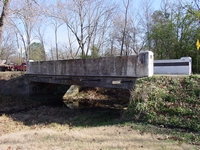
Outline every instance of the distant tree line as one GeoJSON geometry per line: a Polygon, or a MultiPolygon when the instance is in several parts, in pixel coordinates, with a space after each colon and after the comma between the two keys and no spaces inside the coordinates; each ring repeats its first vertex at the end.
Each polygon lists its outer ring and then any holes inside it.
{"type": "Polygon", "coordinates": [[[12,59],[17,61],[19,57],[23,57],[24,61],[31,59],[40,61],[41,60],[73,59],[79,57],[98,57],[105,56],[128,55],[138,54],[141,50],[149,50],[154,52],[155,59],[178,59],[184,56],[188,56],[192,57],[194,73],[199,57],[196,48],[196,40],[200,38],[200,13],[199,8],[200,4],[200,0],[196,0],[189,2],[186,0],[162,0],[159,9],[154,10],[152,4],[153,0],[142,0],[140,5],[131,0],[79,0],[7,0],[1,0],[0,3],[2,13],[0,23],[0,34],[2,35],[0,49],[0,59],[12,59]],[[59,32],[63,32],[62,36],[59,32]]]}

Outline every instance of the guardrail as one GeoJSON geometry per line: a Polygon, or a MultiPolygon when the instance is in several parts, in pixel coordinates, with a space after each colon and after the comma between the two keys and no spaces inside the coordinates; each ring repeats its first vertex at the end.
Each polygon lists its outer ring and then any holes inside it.
{"type": "Polygon", "coordinates": [[[187,75],[191,75],[192,73],[192,61],[191,57],[182,57],[179,59],[162,60],[154,60],[154,74],[174,74],[187,75]]]}

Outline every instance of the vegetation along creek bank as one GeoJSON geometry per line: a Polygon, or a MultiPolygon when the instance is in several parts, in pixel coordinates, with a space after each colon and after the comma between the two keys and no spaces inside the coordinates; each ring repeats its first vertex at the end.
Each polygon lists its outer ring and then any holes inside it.
{"type": "MultiPolygon", "coordinates": [[[[78,149],[166,149],[200,149],[200,85],[200,78],[197,74],[190,76],[157,76],[142,78],[137,80],[134,90],[127,91],[116,89],[90,88],[84,88],[73,98],[81,100],[82,104],[80,108],[69,109],[63,102],[61,98],[56,98],[49,96],[44,96],[32,98],[17,97],[1,94],[0,99],[0,149],[78,149]]],[[[4,78],[4,82],[0,82],[2,87],[10,81],[4,78]]],[[[17,78],[14,74],[10,78],[17,78]]]]}

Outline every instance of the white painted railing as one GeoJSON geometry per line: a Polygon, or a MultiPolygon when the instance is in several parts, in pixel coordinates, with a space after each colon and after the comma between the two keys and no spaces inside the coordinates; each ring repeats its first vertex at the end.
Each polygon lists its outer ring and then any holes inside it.
{"type": "Polygon", "coordinates": [[[192,61],[191,57],[182,57],[181,59],[177,59],[163,60],[154,60],[154,74],[174,74],[187,75],[191,75],[192,73],[192,61]]]}

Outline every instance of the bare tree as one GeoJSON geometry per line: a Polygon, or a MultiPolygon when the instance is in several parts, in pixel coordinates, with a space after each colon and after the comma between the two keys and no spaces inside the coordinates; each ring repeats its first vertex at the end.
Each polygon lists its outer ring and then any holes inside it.
{"type": "Polygon", "coordinates": [[[81,51],[81,56],[88,55],[91,44],[95,34],[99,28],[100,24],[102,24],[102,17],[108,13],[112,13],[112,8],[109,7],[105,5],[105,0],[79,0],[75,1],[71,0],[70,2],[69,0],[64,2],[58,1],[60,2],[56,4],[60,9],[59,13],[57,17],[63,21],[73,36],[73,37],[70,38],[75,38],[78,44],[78,48],[77,53],[79,52],[79,48],[81,51]]]}
{"type": "Polygon", "coordinates": [[[16,53],[14,39],[12,35],[13,35],[13,33],[5,29],[3,39],[2,37],[2,41],[0,49],[0,58],[3,59],[7,60],[8,62],[8,60],[11,55],[15,55],[16,53]]]}
{"type": "MultiPolygon", "coordinates": [[[[140,48],[138,49],[143,49],[143,46],[146,45],[146,49],[151,50],[151,44],[149,38],[149,36],[151,31],[152,13],[153,15],[152,5],[153,1],[151,0],[144,0],[142,1],[141,2],[141,6],[144,6],[140,8],[142,9],[141,10],[138,16],[139,16],[139,26],[142,28],[140,29],[144,32],[140,35],[146,35],[143,37],[141,37],[142,41],[142,44],[140,48]]],[[[139,51],[135,49],[135,52],[139,51]]]]}
{"type": "Polygon", "coordinates": [[[118,48],[119,53],[117,54],[120,55],[130,55],[134,53],[137,53],[138,49],[138,45],[142,42],[139,42],[139,33],[140,35],[139,25],[136,17],[135,16],[135,9],[133,8],[134,4],[133,1],[129,0],[124,0],[123,3],[124,4],[122,8],[120,8],[124,11],[118,13],[113,20],[113,29],[112,29],[110,37],[112,37],[111,43],[112,42],[111,50],[115,50],[112,48],[118,48]]]}
{"type": "Polygon", "coordinates": [[[125,9],[124,16],[124,24],[122,34],[121,48],[120,55],[122,55],[124,49],[124,45],[126,36],[127,28],[128,17],[128,13],[131,1],[132,0],[123,0],[123,4],[125,9]]]}
{"type": "MultiPolygon", "coordinates": [[[[101,51],[102,55],[101,53],[102,56],[104,52],[104,47],[105,47],[109,38],[109,34],[110,30],[112,27],[112,19],[110,18],[113,18],[115,14],[118,10],[118,5],[115,4],[115,7],[110,8],[110,10],[105,13],[102,17],[98,24],[98,26],[94,32],[94,34],[91,40],[91,46],[94,47],[94,46],[99,50],[99,54],[101,51]]],[[[89,45],[88,46],[89,48],[89,45]]]]}
{"type": "Polygon", "coordinates": [[[9,8],[10,0],[4,0],[2,1],[3,5],[3,6],[0,18],[0,44],[2,41],[3,28],[5,21],[5,19],[7,15],[9,8]]]}
{"type": "Polygon", "coordinates": [[[135,15],[133,7],[133,3],[130,2],[132,1],[124,1],[124,5],[125,9],[124,8],[120,8],[125,10],[124,11],[122,14],[121,12],[117,14],[113,20],[113,29],[111,33],[113,35],[109,36],[113,38],[112,43],[112,49],[115,47],[121,47],[117,49],[119,51],[118,55],[131,55],[136,48],[138,30],[137,22],[135,18],[135,15]]]}
{"type": "Polygon", "coordinates": [[[47,16],[52,17],[53,17],[59,20],[59,21],[62,20],[66,26],[68,30],[69,34],[68,33],[67,34],[66,39],[68,38],[70,40],[65,41],[69,44],[68,48],[72,47],[72,45],[74,45],[78,46],[78,47],[75,54],[79,54],[81,50],[81,56],[87,55],[89,54],[89,50],[95,45],[99,46],[98,47],[98,48],[103,47],[103,43],[105,43],[105,38],[108,27],[109,21],[114,11],[117,7],[116,6],[112,1],[100,0],[66,0],[64,1],[58,0],[55,2],[53,2],[47,6],[42,5],[38,2],[35,0],[31,0],[40,7],[47,16]],[[74,42],[75,41],[78,43],[76,44],[70,42],[74,42]],[[69,36],[70,34],[70,39],[69,38],[69,36]]]}
{"type": "MultiPolygon", "coordinates": [[[[35,29],[35,33],[34,31],[35,36],[40,42],[44,50],[45,50],[45,38],[44,40],[45,34],[45,28],[41,25],[43,24],[38,24],[35,29]]],[[[43,57],[42,61],[43,60],[46,60],[46,55],[42,55],[43,57]]]]}
{"type": "Polygon", "coordinates": [[[57,19],[53,17],[51,17],[50,21],[50,25],[53,27],[54,33],[55,46],[56,54],[56,59],[58,60],[59,59],[58,46],[58,30],[61,25],[62,27],[62,23],[59,22],[58,19],[57,19]]]}
{"type": "Polygon", "coordinates": [[[121,55],[121,49],[119,48],[122,48],[122,38],[124,26],[124,16],[120,13],[116,13],[115,17],[113,19],[113,24],[110,34],[111,47],[111,51],[113,51],[113,49],[115,46],[118,52],[117,56],[118,55],[121,55]]]}
{"type": "Polygon", "coordinates": [[[68,38],[66,39],[68,39],[68,43],[66,43],[65,47],[66,51],[69,51],[71,58],[74,58],[72,59],[76,58],[77,54],[78,56],[78,51],[79,47],[78,50],[76,47],[77,46],[74,46],[76,42],[76,40],[71,38],[71,31],[70,33],[69,28],[67,28],[67,32],[68,30],[67,34],[68,38]],[[76,51],[73,50],[76,49],[77,49],[76,51]]]}
{"type": "Polygon", "coordinates": [[[32,36],[33,30],[39,19],[40,13],[35,4],[32,0],[24,0],[22,1],[16,1],[12,3],[13,7],[12,14],[13,15],[12,18],[9,18],[10,25],[15,28],[16,32],[20,35],[21,42],[22,41],[25,52],[25,56],[27,61],[29,58],[30,47],[31,41],[33,37],[32,36]]]}
{"type": "MultiPolygon", "coordinates": [[[[53,44],[48,45],[50,46],[49,51],[49,56],[48,54],[49,58],[47,59],[51,60],[54,60],[55,56],[56,57],[54,53],[55,51],[55,47],[54,49],[53,44]]],[[[51,43],[51,42],[50,41],[50,43],[51,43]]]]}

